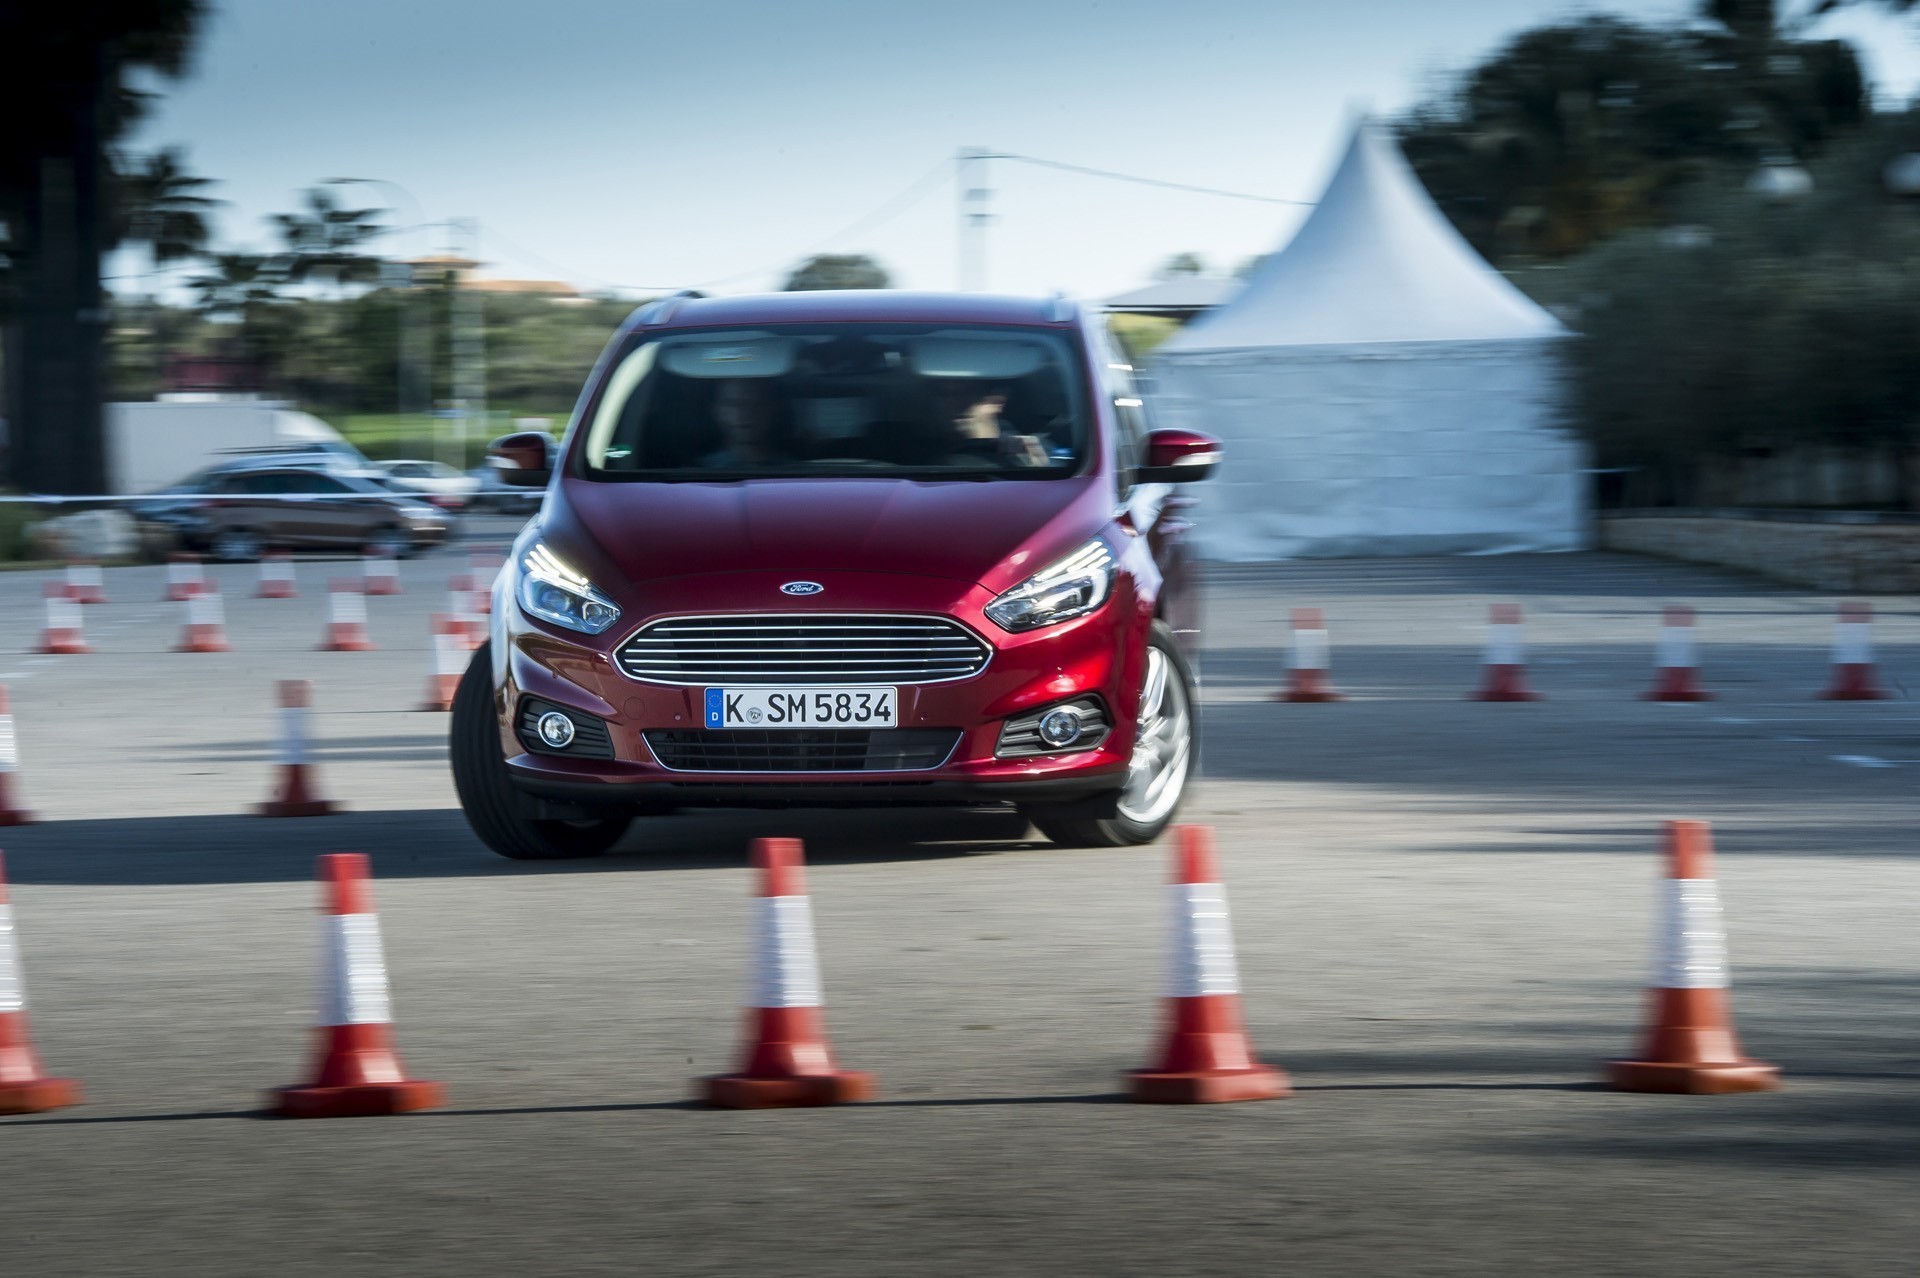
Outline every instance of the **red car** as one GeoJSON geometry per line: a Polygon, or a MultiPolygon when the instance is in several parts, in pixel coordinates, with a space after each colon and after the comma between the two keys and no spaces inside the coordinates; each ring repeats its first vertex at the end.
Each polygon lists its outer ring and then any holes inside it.
{"type": "Polygon", "coordinates": [[[460,683],[451,725],[453,774],[468,821],[500,855],[536,859],[597,855],[618,842],[634,818],[692,807],[1013,804],[1056,843],[1109,846],[1153,840],[1174,816],[1194,763],[1196,690],[1186,650],[1197,632],[1183,483],[1212,473],[1220,445],[1194,432],[1151,428],[1129,366],[1097,316],[1063,301],[861,290],[715,299],[683,295],[644,306],[619,330],[594,370],[557,455],[544,435],[506,436],[490,452],[504,479],[547,492],[495,585],[491,635],[460,683]]]}

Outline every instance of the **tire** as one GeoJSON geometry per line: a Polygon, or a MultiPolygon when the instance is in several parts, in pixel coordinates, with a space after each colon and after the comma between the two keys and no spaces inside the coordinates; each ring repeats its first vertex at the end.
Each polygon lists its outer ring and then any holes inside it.
{"type": "Polygon", "coordinates": [[[500,856],[518,860],[555,860],[594,857],[607,852],[625,834],[633,818],[629,813],[583,821],[537,820],[524,816],[502,755],[494,709],[489,641],[478,648],[455,693],[450,731],[450,758],[456,790],[466,819],[478,838],[500,856]]]}
{"type": "Polygon", "coordinates": [[[224,562],[253,562],[259,559],[264,548],[264,541],[258,533],[247,529],[224,529],[210,536],[208,550],[211,558],[224,562]]]}
{"type": "Polygon", "coordinates": [[[1024,804],[1019,809],[1050,841],[1061,846],[1093,848],[1128,846],[1152,842],[1167,828],[1178,811],[1191,775],[1197,749],[1196,683],[1169,627],[1156,619],[1148,637],[1147,687],[1142,689],[1142,716],[1135,753],[1136,769],[1119,795],[1094,804],[1024,804]]]}

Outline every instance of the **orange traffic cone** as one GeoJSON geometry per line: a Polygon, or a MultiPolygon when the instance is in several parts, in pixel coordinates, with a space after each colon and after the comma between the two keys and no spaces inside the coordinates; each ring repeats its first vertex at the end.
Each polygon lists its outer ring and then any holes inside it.
{"type": "Polygon", "coordinates": [[[1155,1066],[1128,1075],[1132,1100],[1153,1103],[1216,1103],[1274,1098],[1291,1094],[1285,1073],[1257,1062],[1243,1025],[1237,964],[1225,892],[1217,866],[1211,827],[1180,826],[1170,899],[1172,936],[1165,993],[1165,1036],[1155,1066]]]}
{"type": "Polygon", "coordinates": [[[168,555],[166,602],[184,602],[204,582],[199,555],[185,553],[173,553],[168,555]]]}
{"type": "Polygon", "coordinates": [[[486,639],[487,625],[475,606],[476,592],[471,575],[457,574],[449,578],[449,601],[450,613],[456,633],[462,635],[469,647],[476,647],[486,639]]]}
{"type": "Polygon", "coordinates": [[[1516,604],[1495,604],[1490,606],[1482,686],[1469,699],[1493,702],[1519,702],[1540,700],[1540,695],[1527,689],[1521,607],[1516,604]]]}
{"type": "Polygon", "coordinates": [[[364,549],[363,568],[364,594],[371,596],[401,595],[402,591],[396,563],[392,556],[381,552],[371,546],[364,549]]]}
{"type": "Polygon", "coordinates": [[[68,596],[76,603],[86,605],[106,603],[101,565],[96,560],[75,560],[66,566],[65,583],[68,596]]]}
{"type": "Polygon", "coordinates": [[[373,907],[366,856],[355,853],[321,855],[318,872],[326,887],[318,1016],[318,1058],[312,1083],[280,1089],[269,1096],[274,1109],[284,1117],[311,1118],[388,1115],[431,1108],[443,1102],[442,1084],[408,1078],[391,1042],[392,1005],[377,913],[373,907]]]}
{"type": "Polygon", "coordinates": [[[319,650],[356,652],[374,650],[366,626],[366,606],[359,582],[347,579],[334,579],[329,582],[329,617],[325,639],[319,650]]]}
{"type": "Polygon", "coordinates": [[[1329,680],[1329,638],[1322,610],[1317,608],[1295,608],[1291,616],[1292,641],[1289,653],[1287,688],[1272,695],[1273,700],[1292,703],[1323,703],[1341,700],[1342,696],[1331,687],[1329,680]]]}
{"type": "Polygon", "coordinates": [[[29,1034],[23,974],[4,869],[4,859],[0,856],[0,1114],[32,1113],[78,1104],[81,1098],[80,1088],[73,1080],[44,1076],[29,1034]]]}
{"type": "Polygon", "coordinates": [[[17,740],[7,687],[0,683],[0,827],[20,826],[35,823],[34,815],[19,807],[12,788],[12,779],[18,767],[17,740]]]}
{"type": "Polygon", "coordinates": [[[483,617],[491,615],[492,607],[492,588],[505,561],[503,556],[493,551],[477,551],[468,556],[471,571],[472,607],[474,612],[483,617]]]}
{"type": "Polygon", "coordinates": [[[297,598],[297,590],[291,557],[285,553],[263,554],[259,562],[259,579],[255,597],[265,599],[297,598]]]}
{"type": "Polygon", "coordinates": [[[1878,686],[1872,643],[1872,610],[1870,602],[1853,601],[1840,604],[1834,632],[1831,685],[1819,695],[1822,700],[1869,700],[1886,699],[1889,694],[1878,686]]]}
{"type": "Polygon", "coordinates": [[[40,643],[33,651],[53,655],[75,655],[91,653],[93,649],[85,642],[80,608],[69,596],[64,582],[46,582],[43,588],[45,598],[46,620],[40,643]]]}
{"type": "Polygon", "coordinates": [[[280,778],[272,799],[256,808],[257,815],[269,817],[300,817],[329,815],[339,810],[338,805],[319,796],[311,777],[312,766],[309,761],[307,722],[312,686],[308,679],[280,680],[277,690],[282,720],[280,778]]]}
{"type": "Polygon", "coordinates": [[[1669,606],[1664,609],[1662,628],[1656,656],[1656,682],[1642,699],[1667,702],[1700,702],[1713,699],[1713,695],[1702,687],[1699,680],[1699,666],[1695,641],[1695,610],[1687,606],[1669,606]]]}
{"type": "Polygon", "coordinates": [[[1725,935],[1717,884],[1712,874],[1710,826],[1701,820],[1665,822],[1667,865],[1654,971],[1649,991],[1649,1022],[1639,1059],[1609,1063],[1611,1086],[1625,1091],[1710,1094],[1774,1089],[1779,1085],[1777,1067],[1743,1057],[1732,1028],[1725,935]]]}
{"type": "Polygon", "coordinates": [[[758,839],[753,842],[753,861],[760,873],[748,1018],[748,1039],[740,1072],[704,1079],[705,1101],[726,1108],[766,1108],[828,1105],[871,1098],[874,1088],[873,1075],[839,1070],[826,1040],[822,1012],[822,993],[809,899],[803,881],[803,850],[799,839],[758,839]]]}
{"type": "Polygon", "coordinates": [[[450,711],[458,684],[468,664],[468,647],[464,635],[458,631],[452,618],[444,614],[433,614],[432,619],[432,645],[430,675],[426,699],[418,708],[423,711],[436,712],[450,711]]]}
{"type": "Polygon", "coordinates": [[[181,642],[173,650],[182,653],[222,653],[231,651],[225,632],[223,599],[214,583],[205,583],[189,596],[185,604],[185,621],[181,642]]]}

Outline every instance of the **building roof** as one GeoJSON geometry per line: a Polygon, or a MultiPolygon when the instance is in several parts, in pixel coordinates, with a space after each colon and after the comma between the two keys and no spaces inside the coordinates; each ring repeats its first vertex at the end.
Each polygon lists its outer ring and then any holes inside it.
{"type": "Polygon", "coordinates": [[[1221,305],[1237,294],[1244,284],[1241,279],[1193,275],[1180,275],[1156,283],[1107,298],[1104,304],[1109,311],[1143,314],[1195,314],[1221,305]]]}
{"type": "Polygon", "coordinates": [[[1203,315],[1159,349],[1162,353],[1304,345],[1559,338],[1568,332],[1557,320],[1498,273],[1461,237],[1430,198],[1387,130],[1363,119],[1317,206],[1285,247],[1259,264],[1236,299],[1203,315]]]}

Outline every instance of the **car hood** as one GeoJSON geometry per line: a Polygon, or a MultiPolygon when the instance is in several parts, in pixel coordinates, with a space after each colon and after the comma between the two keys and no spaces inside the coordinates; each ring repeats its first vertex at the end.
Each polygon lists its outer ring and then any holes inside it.
{"type": "Polygon", "coordinates": [[[790,573],[798,578],[829,571],[910,574],[978,583],[998,592],[1016,583],[1098,531],[1115,513],[1110,489],[1095,476],[1068,479],[985,482],[890,480],[766,480],[726,483],[606,483],[564,478],[550,497],[541,520],[543,533],[597,580],[635,584],[684,576],[746,571],[790,573]]]}

